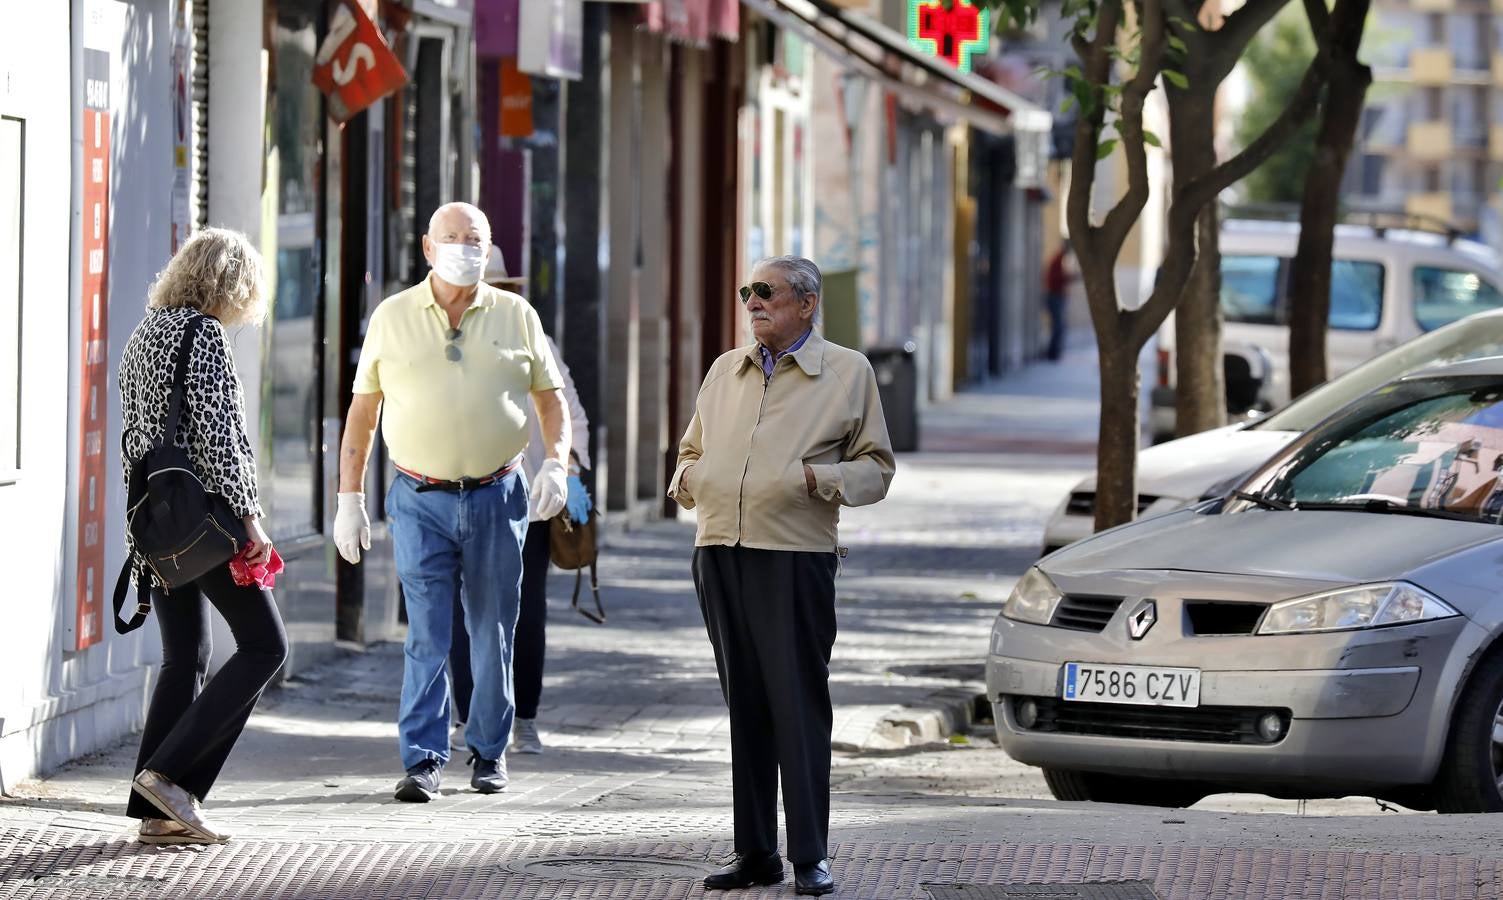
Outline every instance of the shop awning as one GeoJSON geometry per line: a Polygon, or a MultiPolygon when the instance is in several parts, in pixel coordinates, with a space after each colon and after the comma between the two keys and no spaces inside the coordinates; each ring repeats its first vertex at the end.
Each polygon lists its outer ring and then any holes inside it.
{"type": "Polygon", "coordinates": [[[801,35],[819,49],[909,101],[964,120],[977,127],[999,135],[1014,135],[1031,144],[1048,138],[1053,119],[1047,111],[1008,90],[974,74],[959,71],[943,61],[921,53],[901,35],[869,17],[816,0],[743,0],[744,4],[781,27],[801,35]]]}

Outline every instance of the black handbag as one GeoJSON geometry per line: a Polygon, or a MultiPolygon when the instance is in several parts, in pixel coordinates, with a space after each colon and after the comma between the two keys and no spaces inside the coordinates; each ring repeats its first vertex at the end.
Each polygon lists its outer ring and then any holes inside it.
{"type": "MultiPolygon", "coordinates": [[[[146,569],[167,589],[183,586],[233,559],[249,539],[244,524],[222,495],[206,490],[187,452],[173,444],[183,408],[188,360],[195,337],[207,317],[195,315],[186,325],[178,353],[163,436],[139,459],[132,461],[127,484],[127,528],[133,539],[133,553],[128,555],[117,582],[113,601],[115,630],[122,635],[139,627],[151,610],[151,585],[146,569]],[[137,607],[130,621],[120,620],[135,559],[145,563],[136,585],[137,607]]],[[[133,428],[121,435],[122,455],[126,455],[126,439],[133,428]]]]}

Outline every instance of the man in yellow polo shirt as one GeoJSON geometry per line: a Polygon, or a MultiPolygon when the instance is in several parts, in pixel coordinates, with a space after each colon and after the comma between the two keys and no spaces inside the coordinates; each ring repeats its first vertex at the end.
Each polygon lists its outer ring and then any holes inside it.
{"type": "Polygon", "coordinates": [[[445,674],[455,600],[462,593],[475,687],[467,728],[473,788],[484,794],[504,790],[507,780],[504,753],[513,725],[512,642],[519,609],[523,543],[528,525],[529,494],[520,459],[531,432],[525,403],[530,394],[539,419],[546,457],[532,488],[531,501],[544,519],[557,514],[565,504],[570,429],[560,375],[536,313],[520,296],[479,282],[492,239],[485,215],[471,204],[453,203],[438,208],[421,243],[433,271],[422,283],[384,300],[372,314],[359,360],[342,447],[335,540],[342,557],[355,564],[370,542],[362,488],[374,432],[385,408],[384,438],[398,472],[386,498],[397,571],[402,583],[409,622],[398,727],[404,775],[395,789],[398,801],[424,802],[438,795],[441,770],[448,760],[449,686],[445,674]]]}

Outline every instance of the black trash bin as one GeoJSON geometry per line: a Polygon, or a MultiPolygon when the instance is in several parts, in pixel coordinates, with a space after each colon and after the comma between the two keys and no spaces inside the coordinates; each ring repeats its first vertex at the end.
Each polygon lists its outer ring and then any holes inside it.
{"type": "Polygon", "coordinates": [[[874,369],[881,403],[893,449],[898,452],[909,452],[918,450],[919,432],[917,398],[916,345],[910,341],[901,346],[870,348],[866,354],[874,369]]]}

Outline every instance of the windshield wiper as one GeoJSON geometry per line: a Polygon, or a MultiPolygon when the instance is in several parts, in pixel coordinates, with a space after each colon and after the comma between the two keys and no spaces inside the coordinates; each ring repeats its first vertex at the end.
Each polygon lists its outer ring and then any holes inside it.
{"type": "Polygon", "coordinates": [[[1280,511],[1291,511],[1295,508],[1289,504],[1258,494],[1239,490],[1235,490],[1230,493],[1231,497],[1253,503],[1263,508],[1280,511]]]}
{"type": "Polygon", "coordinates": [[[1297,503],[1296,509],[1304,511],[1324,511],[1328,510],[1369,512],[1443,519],[1476,523],[1487,523],[1485,520],[1476,515],[1438,509],[1397,504],[1391,501],[1378,498],[1372,498],[1357,502],[1297,503]]]}

